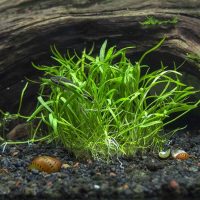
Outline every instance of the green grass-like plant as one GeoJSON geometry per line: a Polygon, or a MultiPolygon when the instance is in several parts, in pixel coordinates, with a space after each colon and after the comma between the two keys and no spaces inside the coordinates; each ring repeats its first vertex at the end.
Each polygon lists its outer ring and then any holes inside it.
{"type": "Polygon", "coordinates": [[[114,157],[123,156],[131,156],[138,151],[144,152],[149,149],[154,150],[159,150],[172,134],[178,130],[178,126],[173,132],[167,133],[163,131],[166,125],[173,122],[184,114],[197,107],[200,102],[187,102],[188,97],[197,92],[191,87],[189,87],[180,81],[181,73],[175,69],[168,69],[162,64],[160,69],[150,72],[150,67],[142,64],[144,57],[161,46],[164,39],[155,46],[143,54],[138,62],[132,63],[126,55],[127,50],[133,47],[124,48],[117,51],[115,46],[106,50],[107,46],[106,40],[101,47],[99,55],[92,57],[92,50],[88,53],[84,49],[81,56],[75,54],[71,57],[68,51],[66,56],[62,56],[55,47],[51,49],[53,53],[53,59],[59,64],[51,66],[33,66],[44,73],[41,82],[38,100],[38,105],[33,113],[28,117],[27,121],[31,121],[37,119],[48,127],[47,135],[37,140],[37,131],[35,131],[32,138],[29,142],[44,140],[52,141],[61,144],[69,150],[74,153],[76,157],[92,157],[95,159],[109,160],[114,157]],[[173,113],[177,113],[176,118],[170,119],[169,116],[173,113]]]}
{"type": "Polygon", "coordinates": [[[153,16],[149,16],[142,22],[140,22],[141,25],[150,27],[150,26],[165,25],[173,25],[178,23],[178,17],[174,17],[171,19],[162,20],[164,19],[158,19],[153,16]]]}

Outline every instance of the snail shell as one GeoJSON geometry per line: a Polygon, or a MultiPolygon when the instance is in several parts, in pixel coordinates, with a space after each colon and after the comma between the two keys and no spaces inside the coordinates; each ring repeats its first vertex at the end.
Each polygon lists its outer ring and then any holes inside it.
{"type": "Polygon", "coordinates": [[[159,157],[163,159],[165,159],[169,157],[171,153],[171,150],[169,149],[165,151],[160,151],[159,153],[159,157]]]}
{"type": "Polygon", "coordinates": [[[176,159],[182,160],[186,160],[191,156],[183,150],[174,150],[172,153],[172,157],[176,159]]]}
{"type": "Polygon", "coordinates": [[[56,158],[48,156],[39,156],[34,159],[33,160],[29,166],[28,168],[31,169],[36,169],[40,171],[45,171],[43,172],[51,173],[60,171],[62,163],[61,162],[61,161],[56,158]]]}

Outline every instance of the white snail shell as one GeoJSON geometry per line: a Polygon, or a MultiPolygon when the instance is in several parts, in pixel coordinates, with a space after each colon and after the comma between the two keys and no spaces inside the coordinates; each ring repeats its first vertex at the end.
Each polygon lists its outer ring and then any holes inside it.
{"type": "Polygon", "coordinates": [[[160,151],[159,153],[159,157],[163,159],[165,159],[169,157],[170,156],[171,150],[169,149],[165,151],[160,151]]]}

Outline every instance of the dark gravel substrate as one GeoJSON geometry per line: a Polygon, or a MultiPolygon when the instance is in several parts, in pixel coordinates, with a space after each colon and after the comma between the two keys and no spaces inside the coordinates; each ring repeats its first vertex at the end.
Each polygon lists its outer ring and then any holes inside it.
{"type": "Polygon", "coordinates": [[[61,148],[56,148],[51,145],[41,144],[11,146],[7,146],[5,150],[0,156],[1,163],[0,168],[0,199],[79,199],[167,199],[173,197],[177,199],[199,199],[200,195],[200,161],[199,157],[200,153],[200,130],[192,133],[179,133],[173,146],[182,148],[194,157],[184,161],[174,160],[175,159],[160,160],[157,156],[150,154],[144,156],[140,156],[130,159],[120,159],[120,161],[114,161],[108,165],[99,161],[78,161],[67,153],[67,151],[61,148]],[[57,156],[63,163],[71,165],[69,167],[62,168],[60,172],[49,174],[35,170],[30,172],[27,168],[32,159],[39,155],[44,155],[57,156]]]}

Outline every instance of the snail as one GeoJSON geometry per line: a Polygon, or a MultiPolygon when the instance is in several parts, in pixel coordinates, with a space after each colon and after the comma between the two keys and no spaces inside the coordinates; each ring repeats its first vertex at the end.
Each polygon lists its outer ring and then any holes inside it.
{"type": "Polygon", "coordinates": [[[31,130],[31,124],[27,123],[21,123],[23,124],[19,124],[14,127],[7,135],[8,136],[6,136],[8,140],[18,140],[26,138],[29,136],[30,136],[31,130]]]}
{"type": "Polygon", "coordinates": [[[164,150],[159,152],[159,156],[161,159],[165,159],[169,157],[171,153],[171,150],[169,149],[165,151],[164,150]]]}
{"type": "Polygon", "coordinates": [[[176,159],[182,160],[186,160],[191,156],[183,150],[175,150],[173,151],[172,152],[172,157],[176,159]]]}
{"type": "Polygon", "coordinates": [[[60,171],[62,163],[61,162],[61,161],[56,158],[48,156],[39,156],[35,158],[34,158],[30,165],[29,165],[28,169],[36,169],[40,171],[45,171],[43,172],[51,173],[60,171]]]}

